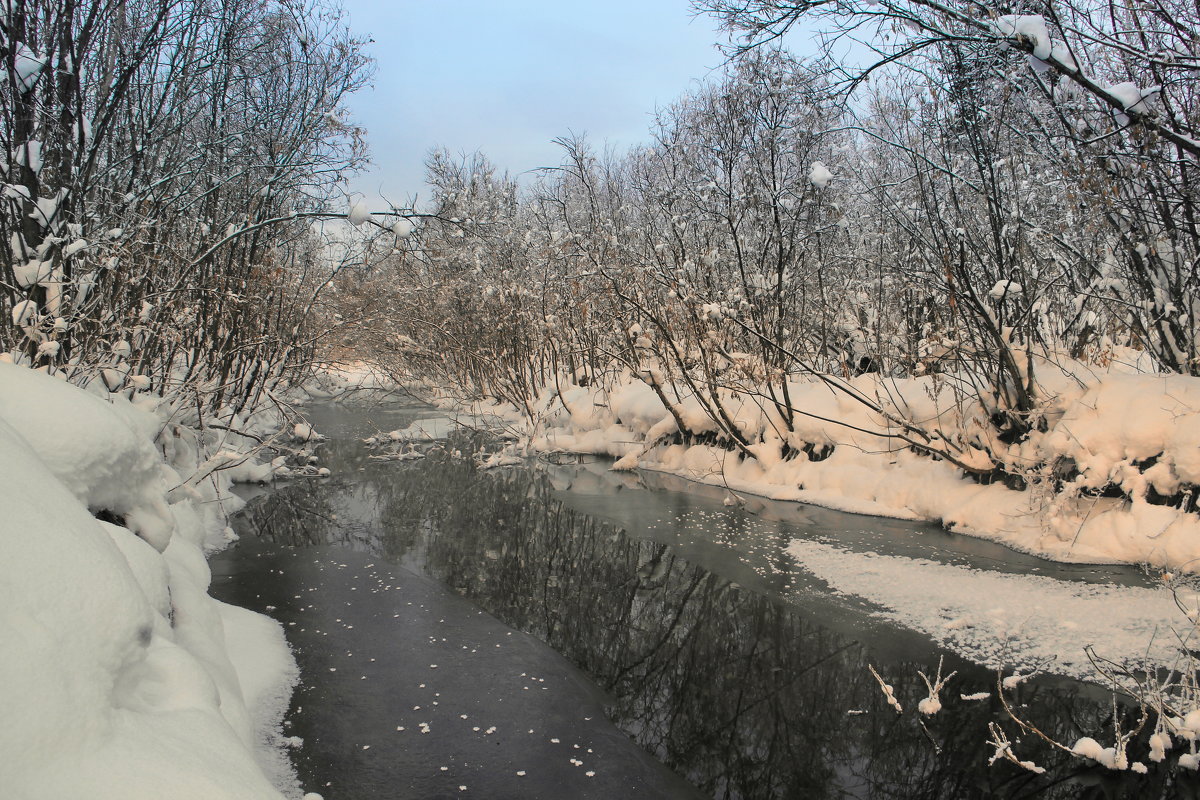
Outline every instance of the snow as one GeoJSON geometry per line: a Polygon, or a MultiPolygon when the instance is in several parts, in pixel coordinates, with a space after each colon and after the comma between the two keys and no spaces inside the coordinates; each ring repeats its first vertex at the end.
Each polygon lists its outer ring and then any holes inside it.
{"type": "Polygon", "coordinates": [[[650,370],[618,377],[608,389],[565,384],[538,399],[534,420],[525,420],[512,408],[510,426],[527,425],[528,445],[535,450],[598,454],[617,458],[614,469],[645,469],[673,474],[740,493],[808,503],[856,513],[937,522],[950,529],[1055,560],[1079,563],[1138,563],[1188,571],[1200,570],[1200,516],[1156,500],[1200,484],[1200,378],[1096,372],[1094,368],[1035,359],[1035,374],[1040,375],[1047,429],[1013,445],[1002,441],[977,408],[959,406],[951,382],[939,376],[894,379],[871,375],[836,380],[841,390],[821,380],[798,378],[788,381],[788,396],[797,412],[789,427],[773,407],[748,392],[723,391],[722,402],[749,443],[742,452],[728,445],[677,439],[677,416],[692,434],[714,434],[719,428],[688,389],[666,385],[663,392],[673,403],[669,411],[650,384],[661,379],[650,370]],[[997,461],[1029,466],[1032,488],[1022,491],[970,479],[951,460],[935,460],[897,440],[896,418],[936,421],[933,431],[946,442],[959,442],[957,461],[984,471],[997,461]],[[1129,499],[1093,496],[1110,485],[1127,493],[1129,499]],[[857,396],[879,405],[878,411],[859,401],[857,396]]]}
{"type": "Polygon", "coordinates": [[[174,524],[167,503],[162,461],[150,440],[157,428],[155,419],[124,401],[108,402],[49,375],[11,364],[0,364],[0,415],[31,444],[54,475],[88,510],[110,512],[124,518],[128,527],[160,551],[166,549],[174,524]]]}
{"type": "Polygon", "coordinates": [[[34,87],[47,64],[46,59],[35,52],[23,43],[17,43],[13,62],[16,79],[21,92],[28,92],[34,87]]]}
{"type": "Polygon", "coordinates": [[[1100,488],[1111,480],[1138,498],[1143,497],[1150,488],[1167,495],[1178,492],[1182,484],[1200,483],[1200,383],[1197,379],[1178,375],[1147,376],[1115,375],[1091,387],[1068,409],[1043,444],[1044,451],[1072,459],[1080,473],[1079,485],[1086,488],[1100,488]],[[1135,469],[1135,463],[1153,459],[1157,462],[1143,471],[1135,469]]]}
{"type": "Polygon", "coordinates": [[[1147,100],[1152,97],[1160,91],[1160,87],[1154,87],[1147,89],[1142,89],[1132,82],[1124,82],[1108,87],[1108,91],[1121,104],[1123,111],[1133,111],[1137,113],[1149,113],[1150,109],[1147,100]]]}
{"type": "Polygon", "coordinates": [[[366,203],[362,201],[358,201],[351,204],[347,217],[348,221],[355,226],[360,226],[369,219],[371,215],[368,207],[366,203]]]}
{"type": "Polygon", "coordinates": [[[942,705],[939,699],[935,697],[927,697],[918,702],[918,711],[924,715],[935,715],[941,710],[942,705]]]}
{"type": "Polygon", "coordinates": [[[89,246],[87,241],[81,238],[73,241],[65,246],[64,247],[62,252],[64,257],[69,257],[85,249],[89,246]]]}
{"type": "Polygon", "coordinates": [[[815,161],[812,165],[808,178],[813,187],[819,190],[825,189],[834,176],[822,161],[815,161]]]}
{"type": "Polygon", "coordinates": [[[406,428],[392,431],[385,434],[383,438],[392,442],[428,442],[446,439],[460,425],[457,421],[448,417],[434,417],[415,421],[406,428]]]}
{"type": "Polygon", "coordinates": [[[1169,734],[1163,733],[1156,733],[1149,736],[1150,759],[1155,762],[1160,762],[1164,760],[1166,750],[1172,749],[1173,743],[1169,734]]]}
{"type": "Polygon", "coordinates": [[[996,19],[992,24],[994,30],[1000,37],[1027,40],[1032,47],[1032,55],[1036,58],[1044,61],[1051,56],[1053,45],[1044,17],[1040,15],[1003,15],[996,19]]]}
{"type": "Polygon", "coordinates": [[[23,288],[29,288],[49,278],[52,272],[52,262],[32,259],[22,264],[13,264],[13,271],[19,286],[23,288]]]}
{"type": "Polygon", "coordinates": [[[1017,295],[1023,293],[1023,288],[1021,284],[1011,280],[999,280],[989,292],[989,296],[994,300],[1000,301],[1011,295],[1017,295]]]}
{"type": "Polygon", "coordinates": [[[406,238],[410,236],[414,230],[414,226],[411,220],[404,218],[398,220],[393,224],[392,229],[393,234],[399,238],[406,238]]]}
{"type": "MultiPolygon", "coordinates": [[[[202,548],[223,526],[215,488],[200,485],[169,503],[168,490],[181,479],[151,443],[163,421],[119,399],[105,399],[47,374],[0,362],[0,618],[0,705],[5,711],[0,733],[0,785],[7,796],[26,798],[280,798],[280,789],[296,793],[295,779],[275,747],[278,727],[296,671],[279,625],[266,617],[217,602],[206,593],[210,577],[202,548]],[[98,520],[89,512],[104,510],[125,517],[127,528],[98,520]]],[[[171,445],[177,457],[186,451],[182,440],[171,445]]]]}
{"type": "Polygon", "coordinates": [[[1089,737],[1082,737],[1072,746],[1072,753],[1092,760],[1111,769],[1118,768],[1118,755],[1116,749],[1111,747],[1105,748],[1093,739],[1089,737]]]}
{"type": "Polygon", "coordinates": [[[302,442],[316,442],[323,441],[325,437],[315,431],[312,426],[304,423],[297,423],[293,426],[292,435],[294,440],[302,442]]]}
{"type": "Polygon", "coordinates": [[[43,146],[41,142],[37,140],[29,140],[16,149],[15,157],[15,161],[18,165],[27,166],[36,175],[41,172],[43,165],[43,146]]]}
{"type": "Polygon", "coordinates": [[[38,310],[36,302],[29,300],[23,300],[16,303],[12,309],[12,319],[15,326],[24,326],[35,320],[37,316],[38,310]]]}
{"type": "Polygon", "coordinates": [[[1119,663],[1171,665],[1179,659],[1179,642],[1170,632],[1172,628],[1187,630],[1191,624],[1181,615],[1169,590],[1064,581],[1044,576],[1005,574],[924,560],[849,551],[817,541],[795,540],[786,549],[803,568],[843,595],[864,599],[880,607],[878,615],[906,628],[921,632],[967,659],[986,666],[1020,671],[1014,685],[1034,671],[1046,671],[1086,680],[1094,678],[1094,669],[1083,649],[1096,644],[1102,656],[1119,663]]]}
{"type": "Polygon", "coordinates": [[[343,400],[359,397],[369,400],[395,394],[399,388],[389,377],[377,368],[365,362],[356,361],[337,365],[328,365],[314,374],[313,378],[297,389],[309,399],[328,400],[332,399],[343,400]]]}

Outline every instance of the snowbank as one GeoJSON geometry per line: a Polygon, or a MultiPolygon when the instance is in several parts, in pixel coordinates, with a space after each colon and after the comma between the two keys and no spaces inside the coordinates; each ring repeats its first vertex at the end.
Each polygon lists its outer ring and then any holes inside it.
{"type": "Polygon", "coordinates": [[[297,672],[278,623],[257,614],[225,605],[207,595],[210,578],[203,548],[224,530],[218,481],[197,482],[184,493],[169,491],[185,483],[156,450],[151,439],[161,426],[157,419],[122,400],[105,400],[48,375],[0,362],[0,594],[0,709],[0,782],[6,796],[23,798],[277,798],[297,788],[270,744],[297,672]],[[95,519],[100,511],[124,527],[95,519]]]}
{"type": "Polygon", "coordinates": [[[722,391],[722,403],[748,445],[736,448],[689,392],[667,386],[671,410],[645,381],[627,372],[607,390],[570,386],[543,395],[529,439],[533,449],[609,455],[619,459],[615,467],[658,470],[741,492],[867,514],[938,522],[952,530],[1000,542],[1015,549],[1066,562],[1148,564],[1169,569],[1200,570],[1200,519],[1195,512],[1200,483],[1200,379],[1176,375],[1106,374],[1039,363],[1045,429],[1007,443],[978,406],[963,405],[952,381],[941,375],[889,380],[870,374],[842,381],[846,392],[818,380],[789,381],[788,394],[794,413],[789,420],[760,392],[722,391]],[[917,420],[956,456],[957,465],[907,446],[897,419],[917,420]],[[1025,488],[971,478],[962,464],[984,473],[1000,465],[1017,465],[1025,488]]]}

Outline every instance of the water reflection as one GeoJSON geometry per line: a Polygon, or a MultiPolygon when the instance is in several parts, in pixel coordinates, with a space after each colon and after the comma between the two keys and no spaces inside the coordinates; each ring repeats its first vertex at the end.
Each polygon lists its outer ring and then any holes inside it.
{"type": "MultiPolygon", "coordinates": [[[[1022,758],[1034,758],[1048,772],[1039,776],[1004,763],[988,768],[987,723],[1007,720],[994,697],[981,702],[961,701],[958,694],[992,690],[996,676],[929,647],[921,656],[881,652],[840,626],[831,629],[816,613],[685,560],[669,543],[633,537],[606,523],[563,506],[549,477],[526,469],[482,474],[468,461],[437,452],[412,465],[372,465],[343,443],[334,455],[353,478],[284,488],[253,503],[246,513],[259,535],[289,546],[336,544],[372,552],[435,578],[508,624],[537,636],[593,677],[611,695],[610,717],[642,745],[709,795],[720,798],[894,797],[898,798],[1190,796],[1166,774],[1109,776],[1028,739],[1021,744],[1022,758]],[[926,694],[917,670],[932,674],[940,654],[959,675],[943,696],[945,710],[922,725],[909,713],[900,718],[887,706],[866,664],[874,664],[908,710],[926,694]]],[[[1043,680],[1021,686],[1016,699],[1039,727],[1066,742],[1103,731],[1112,707],[1072,682],[1043,680]]]]}

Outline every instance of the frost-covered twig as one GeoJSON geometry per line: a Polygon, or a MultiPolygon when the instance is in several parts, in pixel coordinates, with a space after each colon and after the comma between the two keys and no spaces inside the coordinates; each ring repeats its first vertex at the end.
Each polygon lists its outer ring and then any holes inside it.
{"type": "Polygon", "coordinates": [[[939,712],[942,707],[939,695],[944,686],[958,673],[954,671],[942,678],[942,672],[944,657],[939,657],[939,663],[935,679],[931,682],[927,675],[919,670],[918,674],[924,682],[928,691],[928,696],[919,702],[918,711],[924,715],[931,716],[939,712]]]}
{"type": "Polygon", "coordinates": [[[903,714],[903,707],[895,696],[893,687],[885,682],[884,680],[872,665],[868,665],[868,669],[878,682],[883,693],[889,705],[894,708],[897,714],[903,714]]]}

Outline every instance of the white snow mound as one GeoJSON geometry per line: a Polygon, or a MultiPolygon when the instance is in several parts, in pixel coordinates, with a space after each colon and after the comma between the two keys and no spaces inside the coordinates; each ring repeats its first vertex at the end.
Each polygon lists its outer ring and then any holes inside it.
{"type": "Polygon", "coordinates": [[[8,363],[0,363],[0,419],[4,419],[30,444],[53,475],[86,507],[94,512],[108,511],[124,519],[127,526],[161,552],[167,547],[174,525],[165,497],[168,488],[163,479],[162,460],[150,441],[157,426],[154,418],[119,397],[109,402],[50,375],[8,363]]]}
{"type": "Polygon", "coordinates": [[[25,800],[163,798],[190,800],[282,798],[278,786],[297,795],[294,776],[279,764],[273,737],[297,672],[279,624],[261,615],[222,604],[207,594],[210,574],[200,546],[215,506],[186,500],[167,506],[162,475],[169,470],[151,445],[149,421],[127,404],[111,403],[52,377],[0,362],[0,680],[0,795],[25,800]],[[123,512],[130,528],[100,522],[88,509],[123,512]]]}

